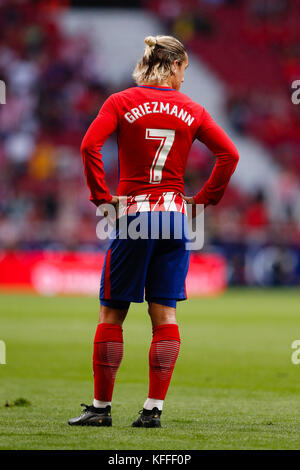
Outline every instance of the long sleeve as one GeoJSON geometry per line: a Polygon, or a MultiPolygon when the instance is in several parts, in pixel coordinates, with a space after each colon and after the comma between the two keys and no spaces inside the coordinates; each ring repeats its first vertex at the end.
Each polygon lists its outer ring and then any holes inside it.
{"type": "Polygon", "coordinates": [[[112,198],[105,182],[105,173],[103,168],[103,164],[101,150],[103,145],[109,136],[117,129],[118,121],[117,113],[113,104],[112,97],[109,97],[102,106],[97,117],[92,123],[88,129],[83,139],[81,146],[81,151],[87,184],[90,190],[90,199],[94,204],[98,205],[105,202],[110,202],[112,198]]]}
{"type": "Polygon", "coordinates": [[[210,177],[201,190],[194,198],[196,203],[208,205],[209,204],[216,205],[222,198],[231,176],[235,170],[239,159],[238,151],[231,140],[218,124],[215,122],[205,109],[203,120],[198,132],[197,137],[203,143],[213,152],[217,159],[210,177]]]}

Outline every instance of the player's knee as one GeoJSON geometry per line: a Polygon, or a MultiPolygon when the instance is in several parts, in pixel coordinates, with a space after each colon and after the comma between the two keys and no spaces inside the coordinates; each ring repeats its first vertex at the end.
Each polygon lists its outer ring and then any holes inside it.
{"type": "Polygon", "coordinates": [[[177,323],[176,318],[176,313],[175,309],[169,310],[171,311],[168,311],[164,312],[164,316],[163,314],[161,318],[161,323],[164,324],[168,324],[168,323],[172,324],[176,324],[177,323]]]}
{"type": "Polygon", "coordinates": [[[151,319],[153,326],[156,326],[164,324],[175,324],[177,323],[176,318],[176,309],[172,307],[167,306],[158,304],[153,302],[150,302],[148,306],[148,312],[151,318],[151,319]]]}
{"type": "Polygon", "coordinates": [[[109,323],[122,325],[126,317],[127,311],[127,309],[116,309],[108,307],[101,305],[100,309],[99,318],[99,323],[109,323]]]}

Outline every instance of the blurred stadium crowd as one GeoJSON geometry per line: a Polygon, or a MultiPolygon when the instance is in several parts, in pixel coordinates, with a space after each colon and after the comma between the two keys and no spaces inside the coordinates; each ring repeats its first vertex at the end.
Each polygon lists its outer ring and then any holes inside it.
{"type": "MultiPolygon", "coordinates": [[[[0,0],[0,77],[7,85],[7,103],[0,106],[0,248],[34,249],[38,248],[71,249],[101,248],[101,242],[95,238],[95,209],[88,200],[88,192],[85,186],[79,147],[84,133],[107,96],[116,90],[99,75],[95,57],[87,37],[82,35],[69,39],[56,21],[56,8],[68,8],[68,2],[42,2],[11,0],[0,0]]],[[[300,2],[288,0],[143,0],[139,6],[155,12],[165,23],[170,32],[184,41],[188,49],[199,55],[226,84],[227,96],[226,107],[233,127],[240,135],[250,135],[260,140],[271,152],[275,163],[281,170],[281,183],[278,189],[281,210],[271,215],[263,188],[253,188],[253,194],[244,193],[231,184],[220,206],[206,211],[206,250],[216,249],[225,251],[230,259],[232,270],[232,283],[245,283],[245,270],[241,268],[241,256],[231,249],[233,245],[245,248],[263,244],[276,246],[278,262],[274,272],[275,283],[289,283],[289,277],[284,271],[289,264],[286,260],[286,249],[300,248],[300,222],[298,217],[300,173],[300,106],[291,105],[291,81],[300,78],[300,30],[299,26],[300,2]]],[[[212,171],[213,159],[208,151],[198,147],[192,149],[186,175],[186,194],[197,192],[212,171]]],[[[109,187],[114,193],[117,183],[117,149],[112,139],[104,148],[104,163],[109,187]]],[[[133,84],[130,75],[124,88],[133,84]]]]}
{"type": "MultiPolygon", "coordinates": [[[[26,247],[37,246],[75,247],[80,243],[95,242],[95,212],[88,200],[88,194],[84,182],[80,151],[80,144],[85,131],[96,115],[107,94],[111,92],[94,69],[94,60],[86,37],[79,36],[75,39],[66,38],[56,21],[56,9],[51,2],[22,2],[9,0],[0,3],[0,65],[1,77],[7,85],[7,103],[1,107],[0,121],[1,125],[0,164],[1,191],[0,196],[0,242],[2,246],[26,247]]],[[[114,171],[107,167],[108,183],[116,186],[114,171]]]]}

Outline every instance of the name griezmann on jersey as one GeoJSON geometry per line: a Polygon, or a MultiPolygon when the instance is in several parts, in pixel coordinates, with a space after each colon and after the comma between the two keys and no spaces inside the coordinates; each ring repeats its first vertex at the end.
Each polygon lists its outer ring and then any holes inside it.
{"type": "Polygon", "coordinates": [[[131,110],[124,114],[125,119],[130,123],[134,122],[138,119],[147,114],[156,113],[162,113],[172,115],[180,119],[184,122],[190,126],[193,122],[195,118],[185,110],[182,107],[179,111],[177,105],[173,105],[169,103],[160,102],[156,101],[146,102],[131,109],[131,110]]]}

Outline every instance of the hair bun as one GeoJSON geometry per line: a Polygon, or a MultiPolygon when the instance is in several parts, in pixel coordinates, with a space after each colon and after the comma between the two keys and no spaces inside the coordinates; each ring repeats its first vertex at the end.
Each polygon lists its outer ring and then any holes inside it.
{"type": "Polygon", "coordinates": [[[157,41],[157,39],[153,36],[149,36],[145,38],[144,41],[148,46],[153,47],[156,45],[157,41]]]}

